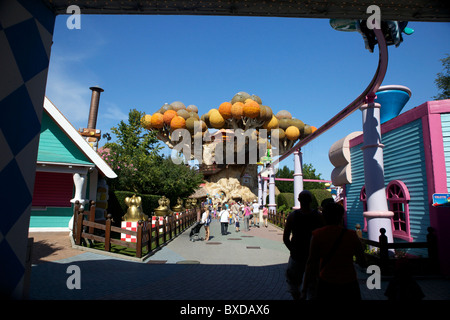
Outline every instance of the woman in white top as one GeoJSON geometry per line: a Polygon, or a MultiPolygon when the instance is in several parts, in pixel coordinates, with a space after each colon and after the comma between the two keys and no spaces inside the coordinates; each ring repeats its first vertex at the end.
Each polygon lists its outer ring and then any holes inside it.
{"type": "Polygon", "coordinates": [[[209,239],[210,234],[210,230],[209,226],[211,221],[211,217],[210,208],[209,205],[203,213],[202,217],[201,222],[204,226],[205,230],[205,240],[208,241],[209,239]]]}

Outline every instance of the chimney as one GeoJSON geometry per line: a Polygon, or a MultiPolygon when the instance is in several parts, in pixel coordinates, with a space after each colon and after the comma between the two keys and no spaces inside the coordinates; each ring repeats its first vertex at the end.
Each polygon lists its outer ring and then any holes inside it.
{"type": "Polygon", "coordinates": [[[90,109],[87,128],[79,128],[79,132],[85,139],[93,149],[97,151],[98,146],[98,142],[101,137],[101,131],[98,129],[96,129],[96,125],[99,105],[100,93],[104,91],[102,88],[95,86],[89,89],[92,90],[90,109]]]}
{"type": "Polygon", "coordinates": [[[92,93],[90,107],[90,111],[89,115],[87,128],[90,129],[95,129],[96,127],[97,118],[99,105],[100,93],[104,91],[102,88],[95,86],[90,88],[91,91],[92,89],[92,93]]]}

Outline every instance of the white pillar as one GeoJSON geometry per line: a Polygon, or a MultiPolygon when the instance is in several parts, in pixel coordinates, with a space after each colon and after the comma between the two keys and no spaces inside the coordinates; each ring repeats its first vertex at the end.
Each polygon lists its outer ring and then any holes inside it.
{"type": "Polygon", "coordinates": [[[267,195],[268,181],[265,179],[263,179],[263,205],[266,205],[267,199],[267,195]]]}
{"type": "Polygon", "coordinates": [[[262,175],[258,175],[258,203],[260,206],[263,205],[262,192],[262,184],[263,180],[261,176],[262,175]]]}
{"type": "Polygon", "coordinates": [[[364,163],[364,170],[367,204],[367,211],[363,213],[367,220],[368,240],[379,241],[380,228],[384,228],[389,242],[393,242],[391,219],[393,212],[388,211],[384,182],[383,146],[381,143],[380,104],[374,103],[375,95],[373,94],[367,98],[367,103],[361,106],[363,122],[363,134],[364,144],[362,148],[364,163]]]}
{"type": "Polygon", "coordinates": [[[269,208],[269,212],[274,213],[276,212],[275,191],[275,176],[274,171],[272,165],[269,169],[269,205],[268,203],[269,208]]]}
{"type": "Polygon", "coordinates": [[[294,206],[292,209],[297,210],[295,209],[300,209],[300,203],[298,199],[299,194],[303,191],[303,183],[302,162],[302,153],[299,148],[298,150],[294,151],[294,182],[294,206]]]}

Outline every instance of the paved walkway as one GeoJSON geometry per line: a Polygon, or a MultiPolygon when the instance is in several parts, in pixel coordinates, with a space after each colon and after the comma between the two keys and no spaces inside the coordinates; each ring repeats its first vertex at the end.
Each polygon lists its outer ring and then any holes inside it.
{"type": "MultiPolygon", "coordinates": [[[[267,228],[253,228],[248,232],[235,232],[234,225],[230,225],[227,236],[220,235],[220,223],[214,220],[211,226],[211,237],[209,241],[190,241],[189,236],[191,228],[187,230],[143,262],[135,262],[105,255],[87,252],[65,259],[33,265],[30,284],[30,300],[70,300],[74,299],[99,300],[212,300],[291,300],[285,281],[284,274],[289,254],[282,241],[282,231],[271,225],[267,228]],[[71,264],[79,267],[81,276],[81,289],[68,289],[66,283],[71,274],[66,271],[71,264]]],[[[450,300],[450,280],[437,277],[419,278],[419,283],[428,300],[450,300]]],[[[368,275],[361,271],[358,271],[363,300],[386,300],[384,292],[388,281],[382,281],[381,289],[367,290],[366,282],[368,275]]],[[[204,237],[204,227],[200,232],[200,237],[204,237]]]]}

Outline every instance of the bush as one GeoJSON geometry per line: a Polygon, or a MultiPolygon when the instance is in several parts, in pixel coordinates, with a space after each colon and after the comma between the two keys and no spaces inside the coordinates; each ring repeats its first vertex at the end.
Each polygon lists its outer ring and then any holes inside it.
{"type": "Polygon", "coordinates": [[[294,198],[294,194],[292,193],[280,193],[276,198],[277,207],[278,211],[283,205],[285,208],[285,210],[292,211],[292,207],[294,207],[295,203],[294,198]]]}
{"type": "Polygon", "coordinates": [[[108,209],[108,213],[112,214],[115,224],[119,226],[123,216],[127,211],[128,207],[125,203],[125,198],[130,197],[136,194],[136,196],[140,196],[142,200],[142,208],[145,215],[151,216],[153,211],[159,206],[158,200],[162,197],[158,195],[151,195],[134,193],[129,191],[109,191],[108,209]]]}
{"type": "Polygon", "coordinates": [[[325,203],[328,201],[334,201],[330,192],[324,189],[310,189],[312,190],[308,190],[311,192],[313,196],[313,200],[311,206],[312,209],[320,209],[323,205],[325,203]]]}

